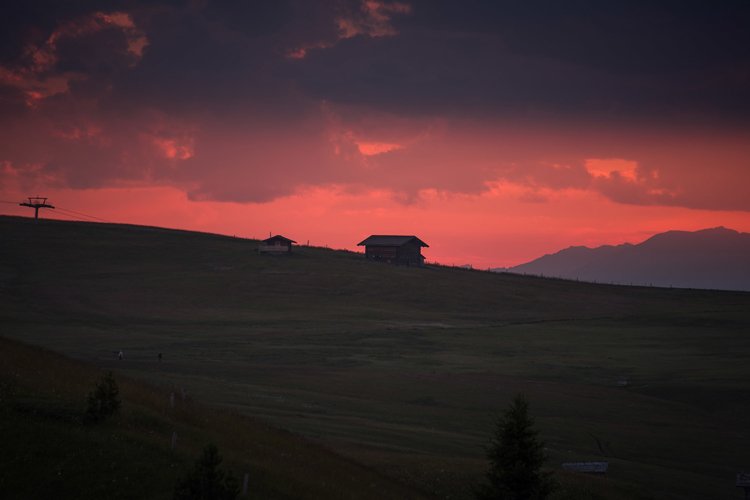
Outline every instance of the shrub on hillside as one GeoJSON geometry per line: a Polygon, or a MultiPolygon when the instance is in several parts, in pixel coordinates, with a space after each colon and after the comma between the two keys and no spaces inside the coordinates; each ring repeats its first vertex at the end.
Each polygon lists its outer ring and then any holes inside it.
{"type": "Polygon", "coordinates": [[[226,473],[218,468],[222,461],[216,446],[211,444],[205,448],[192,469],[175,487],[173,500],[234,500],[240,492],[238,483],[231,472],[226,473]]]}
{"type": "Polygon", "coordinates": [[[543,449],[543,444],[538,438],[538,432],[534,427],[534,421],[528,411],[528,402],[522,394],[518,394],[513,400],[510,406],[498,420],[495,433],[488,450],[488,457],[490,461],[490,468],[487,474],[488,484],[484,485],[478,493],[478,497],[484,499],[527,500],[542,500],[548,498],[555,485],[550,473],[541,470],[546,459],[543,449]]]}
{"type": "Polygon", "coordinates": [[[93,392],[89,393],[87,400],[87,407],[84,419],[86,423],[95,423],[103,420],[115,414],[119,411],[121,404],[119,396],[119,390],[114,378],[113,373],[110,371],[105,373],[93,392]]]}

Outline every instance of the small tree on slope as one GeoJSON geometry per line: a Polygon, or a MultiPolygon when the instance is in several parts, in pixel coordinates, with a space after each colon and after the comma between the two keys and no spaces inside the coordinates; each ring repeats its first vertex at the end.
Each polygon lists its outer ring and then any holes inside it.
{"type": "Polygon", "coordinates": [[[231,473],[226,473],[218,468],[222,461],[216,446],[211,444],[204,449],[202,455],[196,462],[193,469],[176,486],[174,492],[174,500],[233,500],[239,495],[239,487],[237,481],[231,473]]]}
{"type": "Polygon", "coordinates": [[[104,375],[93,392],[89,393],[87,400],[87,408],[84,420],[87,423],[95,423],[105,419],[115,414],[119,411],[121,404],[119,397],[119,390],[112,372],[108,371],[104,375]]]}
{"type": "Polygon", "coordinates": [[[538,432],[534,427],[534,421],[528,412],[529,403],[522,394],[518,394],[513,400],[510,406],[498,420],[496,430],[487,453],[490,463],[490,468],[487,474],[489,484],[483,486],[477,496],[483,499],[523,500],[541,500],[547,498],[554,488],[554,482],[549,472],[541,471],[546,458],[543,450],[544,444],[538,438],[538,432]]]}

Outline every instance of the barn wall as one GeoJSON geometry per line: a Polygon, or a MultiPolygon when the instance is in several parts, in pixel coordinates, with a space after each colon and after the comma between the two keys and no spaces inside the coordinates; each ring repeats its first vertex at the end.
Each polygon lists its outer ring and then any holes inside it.
{"type": "Polygon", "coordinates": [[[415,242],[411,242],[401,246],[366,246],[365,254],[367,258],[371,259],[408,265],[423,265],[423,260],[421,254],[421,246],[415,242]]]}
{"type": "Polygon", "coordinates": [[[257,250],[261,253],[291,253],[291,245],[284,245],[278,244],[270,245],[266,245],[260,244],[257,250]]]}
{"type": "Polygon", "coordinates": [[[421,265],[423,262],[421,256],[421,246],[416,241],[412,241],[405,244],[399,248],[399,257],[398,259],[400,263],[412,265],[421,265]]]}

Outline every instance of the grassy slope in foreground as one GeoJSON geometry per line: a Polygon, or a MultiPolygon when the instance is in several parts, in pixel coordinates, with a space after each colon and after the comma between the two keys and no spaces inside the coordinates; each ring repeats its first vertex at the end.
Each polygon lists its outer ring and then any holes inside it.
{"type": "Polygon", "coordinates": [[[289,258],[256,255],[252,241],[202,234],[126,226],[66,223],[0,218],[0,314],[7,334],[149,380],[183,387],[200,399],[236,409],[321,440],[344,453],[437,494],[466,498],[486,467],[482,450],[492,429],[493,417],[518,390],[527,392],[554,465],[563,461],[605,459],[612,465],[607,483],[611,491],[631,487],[655,498],[732,498],[734,473],[746,467],[748,445],[744,417],[750,410],[748,352],[750,348],[750,294],[606,286],[441,268],[398,268],[370,263],[357,254],[302,247],[289,258]],[[121,348],[127,356],[121,364],[111,353],[121,348]],[[621,376],[631,381],[627,388],[616,387],[621,376]],[[156,362],[156,352],[165,352],[164,363],[156,362]]]}
{"type": "Polygon", "coordinates": [[[123,407],[119,415],[97,425],[84,426],[81,422],[86,396],[101,376],[100,370],[39,348],[0,338],[0,439],[2,443],[0,458],[0,491],[2,498],[113,499],[156,499],[171,498],[175,481],[189,468],[204,446],[210,442],[217,444],[224,459],[222,468],[233,470],[236,477],[249,471],[249,498],[416,498],[420,494],[290,433],[272,428],[255,420],[225,411],[213,410],[177,396],[174,407],[169,404],[169,392],[156,389],[117,375],[123,407]],[[178,435],[176,449],[171,449],[172,432],[178,435]]]}

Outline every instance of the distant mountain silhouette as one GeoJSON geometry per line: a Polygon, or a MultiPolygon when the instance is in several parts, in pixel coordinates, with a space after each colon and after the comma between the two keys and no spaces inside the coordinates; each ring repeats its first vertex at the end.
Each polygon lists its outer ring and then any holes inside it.
{"type": "Polygon", "coordinates": [[[571,247],[506,270],[512,272],[609,283],[735,290],[750,290],[750,233],[742,233],[723,227],[694,231],[670,231],[655,235],[641,243],[591,248],[581,246],[571,247]]]}

